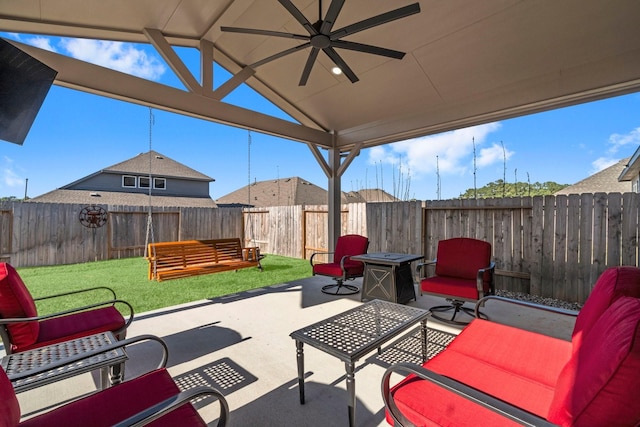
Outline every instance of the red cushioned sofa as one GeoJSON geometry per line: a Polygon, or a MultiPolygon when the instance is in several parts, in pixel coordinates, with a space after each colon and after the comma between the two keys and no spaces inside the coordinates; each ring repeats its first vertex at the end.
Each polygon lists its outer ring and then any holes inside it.
{"type": "MultiPolygon", "coordinates": [[[[637,395],[640,385],[640,269],[635,267],[613,267],[602,274],[576,320],[571,342],[481,319],[474,319],[446,349],[422,365],[400,364],[390,367],[384,375],[382,387],[388,423],[398,426],[474,426],[549,425],[594,427],[599,426],[640,426],[640,406],[637,395]],[[390,379],[394,372],[409,375],[391,388],[390,379]]],[[[488,299],[507,300],[491,295],[488,299]]]]}

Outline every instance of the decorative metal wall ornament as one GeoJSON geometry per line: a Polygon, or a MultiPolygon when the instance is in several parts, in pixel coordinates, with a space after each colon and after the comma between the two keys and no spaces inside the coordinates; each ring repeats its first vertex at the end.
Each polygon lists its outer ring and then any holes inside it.
{"type": "Polygon", "coordinates": [[[99,206],[91,205],[93,206],[87,206],[82,209],[79,214],[80,223],[84,226],[88,228],[99,228],[103,226],[107,223],[107,211],[103,208],[99,206]]]}

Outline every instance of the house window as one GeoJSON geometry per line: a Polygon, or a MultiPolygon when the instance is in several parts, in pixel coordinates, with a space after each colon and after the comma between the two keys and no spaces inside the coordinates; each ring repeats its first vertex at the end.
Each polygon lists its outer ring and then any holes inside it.
{"type": "Polygon", "coordinates": [[[138,178],[138,184],[140,188],[149,188],[150,184],[150,180],[149,177],[142,177],[142,176],[138,178]]]}
{"type": "Polygon", "coordinates": [[[122,175],[122,186],[126,188],[136,188],[136,184],[137,180],[135,176],[122,175]]]}
{"type": "Polygon", "coordinates": [[[164,178],[154,178],[153,183],[154,190],[155,189],[162,189],[162,190],[166,189],[166,179],[164,178]]]}

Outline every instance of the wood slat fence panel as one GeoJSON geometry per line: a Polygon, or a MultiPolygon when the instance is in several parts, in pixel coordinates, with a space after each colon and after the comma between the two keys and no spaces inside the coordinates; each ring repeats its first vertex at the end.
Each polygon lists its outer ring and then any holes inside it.
{"type": "MultiPolygon", "coordinates": [[[[639,240],[640,193],[591,194],[497,199],[425,201],[347,204],[341,208],[342,234],[361,234],[370,238],[370,252],[382,251],[423,254],[427,260],[436,258],[438,240],[459,236],[473,237],[491,242],[497,269],[497,288],[581,302],[585,300],[598,276],[610,265],[640,265],[639,240]]],[[[108,212],[107,226],[91,229],[81,225],[78,215],[84,205],[3,202],[0,207],[0,257],[18,267],[75,263],[143,255],[147,232],[148,207],[113,206],[99,205],[108,212]]],[[[259,246],[262,252],[307,259],[313,252],[333,250],[327,247],[328,221],[327,205],[317,206],[285,206],[262,208],[152,208],[153,241],[164,241],[241,237],[245,246],[259,246]]]]}

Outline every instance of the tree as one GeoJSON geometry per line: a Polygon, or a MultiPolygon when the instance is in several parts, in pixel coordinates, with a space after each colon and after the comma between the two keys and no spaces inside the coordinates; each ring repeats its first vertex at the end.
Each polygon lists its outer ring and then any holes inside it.
{"type": "Polygon", "coordinates": [[[538,196],[551,195],[560,190],[568,186],[568,184],[559,184],[555,182],[549,181],[543,183],[537,182],[530,184],[526,182],[506,183],[501,179],[495,180],[476,190],[472,188],[467,190],[459,196],[463,199],[473,199],[475,193],[477,198],[496,198],[505,197],[538,196]]]}

